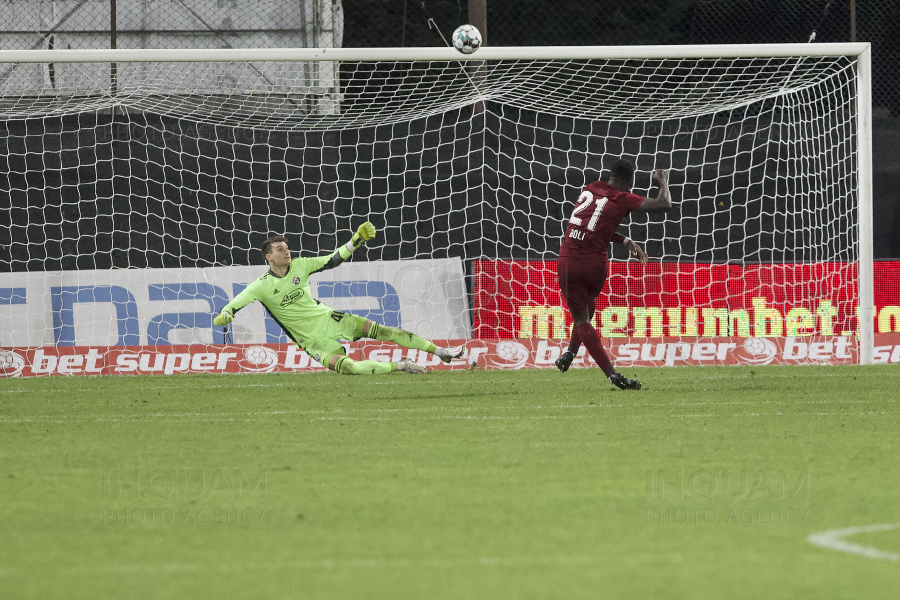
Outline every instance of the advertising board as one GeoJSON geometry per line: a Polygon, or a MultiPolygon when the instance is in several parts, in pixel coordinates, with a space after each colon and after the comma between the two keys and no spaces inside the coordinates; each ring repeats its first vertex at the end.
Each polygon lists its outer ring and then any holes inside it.
{"type": "MultiPolygon", "coordinates": [[[[258,301],[241,310],[227,335],[211,321],[228,301],[266,271],[265,265],[253,266],[170,269],[99,270],[0,274],[0,347],[71,346],[141,346],[181,344],[267,344],[288,343],[287,337],[258,301]]],[[[337,310],[350,311],[389,326],[400,327],[426,338],[471,338],[472,332],[462,262],[459,258],[425,260],[348,262],[336,268],[310,276],[313,297],[337,310]]]]}

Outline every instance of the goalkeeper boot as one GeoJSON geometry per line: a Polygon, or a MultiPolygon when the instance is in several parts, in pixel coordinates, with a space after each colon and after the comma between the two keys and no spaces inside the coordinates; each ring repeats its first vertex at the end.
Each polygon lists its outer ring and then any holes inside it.
{"type": "Polygon", "coordinates": [[[638,380],[626,378],[619,373],[615,372],[608,378],[611,383],[623,390],[641,390],[641,384],[638,380]]]}
{"type": "Polygon", "coordinates": [[[454,347],[449,347],[445,348],[439,347],[435,350],[435,354],[445,363],[449,363],[453,359],[461,357],[463,355],[465,348],[464,346],[456,346],[454,347]]]}
{"type": "Polygon", "coordinates": [[[413,361],[407,360],[400,360],[398,363],[398,371],[402,371],[413,375],[422,374],[426,374],[426,369],[413,361]]]}
{"type": "Polygon", "coordinates": [[[569,368],[574,359],[574,354],[567,350],[553,363],[558,369],[560,373],[565,373],[569,368]]]}

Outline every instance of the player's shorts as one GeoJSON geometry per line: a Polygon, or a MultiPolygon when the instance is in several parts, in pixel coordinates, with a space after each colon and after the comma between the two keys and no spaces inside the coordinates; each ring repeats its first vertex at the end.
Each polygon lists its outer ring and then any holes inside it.
{"type": "Polygon", "coordinates": [[[320,336],[315,339],[309,339],[303,340],[302,346],[306,353],[320,363],[327,367],[331,357],[336,354],[345,356],[346,350],[338,340],[354,341],[358,339],[356,332],[362,329],[365,318],[348,313],[333,311],[328,320],[323,326],[320,336]]]}
{"type": "Polygon", "coordinates": [[[588,258],[560,257],[558,261],[558,276],[560,288],[571,313],[580,313],[587,307],[593,307],[606,282],[608,260],[604,258],[588,258]]]}

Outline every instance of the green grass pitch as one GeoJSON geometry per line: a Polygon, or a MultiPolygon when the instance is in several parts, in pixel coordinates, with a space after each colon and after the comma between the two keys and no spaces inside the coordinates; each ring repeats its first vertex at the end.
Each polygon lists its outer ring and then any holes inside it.
{"type": "Polygon", "coordinates": [[[900,522],[900,371],[895,367],[689,368],[632,370],[646,385],[640,392],[620,392],[601,380],[597,369],[433,373],[423,377],[348,378],[332,374],[293,375],[66,378],[0,381],[0,587],[3,598],[383,598],[387,599],[534,598],[891,598],[900,591],[900,529],[860,534],[845,540],[889,553],[881,560],[812,545],[806,538],[824,530],[900,522]]]}

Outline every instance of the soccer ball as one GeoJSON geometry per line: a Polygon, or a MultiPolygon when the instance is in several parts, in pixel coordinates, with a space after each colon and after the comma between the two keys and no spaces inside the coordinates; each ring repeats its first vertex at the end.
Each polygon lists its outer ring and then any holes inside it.
{"type": "Polygon", "coordinates": [[[476,27],[467,24],[459,27],[453,32],[451,40],[455,49],[464,54],[470,54],[475,52],[482,44],[482,38],[480,33],[476,27]]]}

